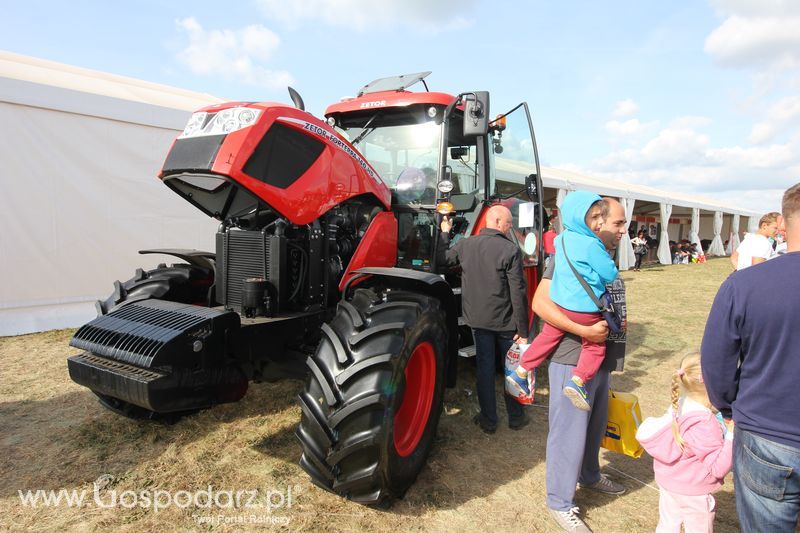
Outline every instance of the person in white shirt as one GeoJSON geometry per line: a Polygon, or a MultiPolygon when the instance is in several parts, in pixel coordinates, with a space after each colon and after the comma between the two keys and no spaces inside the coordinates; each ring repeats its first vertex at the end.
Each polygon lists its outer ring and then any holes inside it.
{"type": "Polygon", "coordinates": [[[775,256],[774,254],[771,259],[787,253],[788,245],[786,241],[784,233],[780,231],[778,231],[776,238],[775,256]]]}
{"type": "Polygon", "coordinates": [[[731,255],[730,259],[733,266],[736,270],[741,270],[765,261],[771,257],[774,253],[770,239],[774,239],[777,233],[779,213],[775,212],[771,212],[763,215],[759,222],[759,230],[755,233],[748,233],[736,250],[731,255]]]}

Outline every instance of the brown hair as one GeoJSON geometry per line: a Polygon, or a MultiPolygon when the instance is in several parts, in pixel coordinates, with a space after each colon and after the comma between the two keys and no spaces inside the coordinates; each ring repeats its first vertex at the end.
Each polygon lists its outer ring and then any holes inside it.
{"type": "Polygon", "coordinates": [[[679,369],[672,375],[671,394],[671,403],[673,411],[673,417],[672,426],[674,439],[680,448],[684,450],[684,442],[680,434],[677,421],[679,406],[679,400],[681,395],[688,397],[713,411],[715,411],[709,400],[702,375],[700,361],[700,352],[694,351],[687,354],[682,360],[679,369]]]}
{"type": "Polygon", "coordinates": [[[786,190],[782,199],[782,214],[785,219],[793,219],[797,216],[800,216],[800,183],[798,183],[786,190]]]}
{"type": "Polygon", "coordinates": [[[610,213],[611,205],[610,200],[614,200],[606,197],[601,198],[602,205],[601,208],[601,214],[604,220],[608,219],[610,213]]]}
{"type": "Polygon", "coordinates": [[[759,228],[766,224],[770,224],[777,221],[778,218],[781,214],[777,212],[769,212],[761,217],[759,221],[759,228]]]}

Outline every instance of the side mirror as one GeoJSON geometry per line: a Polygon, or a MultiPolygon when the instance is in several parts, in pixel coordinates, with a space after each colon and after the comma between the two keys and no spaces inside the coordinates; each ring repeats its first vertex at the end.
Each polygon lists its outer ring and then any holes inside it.
{"type": "Polygon", "coordinates": [[[464,109],[463,132],[464,136],[475,136],[486,135],[488,131],[489,117],[489,95],[488,91],[476,91],[465,95],[464,109]]]}
{"type": "Polygon", "coordinates": [[[469,157],[470,151],[469,146],[465,146],[461,147],[450,147],[450,158],[455,160],[460,159],[464,157],[469,157]]]}
{"type": "Polygon", "coordinates": [[[525,186],[527,195],[531,201],[539,201],[539,193],[537,185],[537,174],[528,174],[525,179],[525,186]]]}
{"type": "Polygon", "coordinates": [[[537,239],[536,234],[532,232],[527,234],[522,247],[525,254],[531,256],[532,256],[536,253],[537,245],[537,239]]]}

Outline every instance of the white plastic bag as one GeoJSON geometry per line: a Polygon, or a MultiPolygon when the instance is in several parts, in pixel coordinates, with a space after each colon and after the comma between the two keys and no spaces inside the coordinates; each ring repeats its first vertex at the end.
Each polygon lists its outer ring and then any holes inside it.
{"type": "MultiPolygon", "coordinates": [[[[526,405],[534,404],[535,372],[531,370],[528,374],[528,384],[531,395],[526,395],[520,391],[506,379],[505,382],[505,392],[521,404],[526,405]]],[[[519,364],[521,356],[528,348],[530,344],[522,344],[514,343],[506,353],[504,369],[504,376],[507,378],[514,374],[519,364]]]]}

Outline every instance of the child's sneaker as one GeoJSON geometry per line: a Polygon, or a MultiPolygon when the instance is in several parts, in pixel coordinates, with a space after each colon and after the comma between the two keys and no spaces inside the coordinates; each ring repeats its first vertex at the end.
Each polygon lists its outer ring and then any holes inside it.
{"type": "Polygon", "coordinates": [[[505,377],[507,381],[519,393],[523,393],[526,397],[531,395],[527,377],[521,377],[518,370],[505,377]]]}
{"type": "Polygon", "coordinates": [[[567,396],[575,407],[584,411],[590,411],[590,406],[587,400],[587,392],[581,381],[577,376],[573,376],[572,378],[563,389],[563,393],[567,396]]]}

